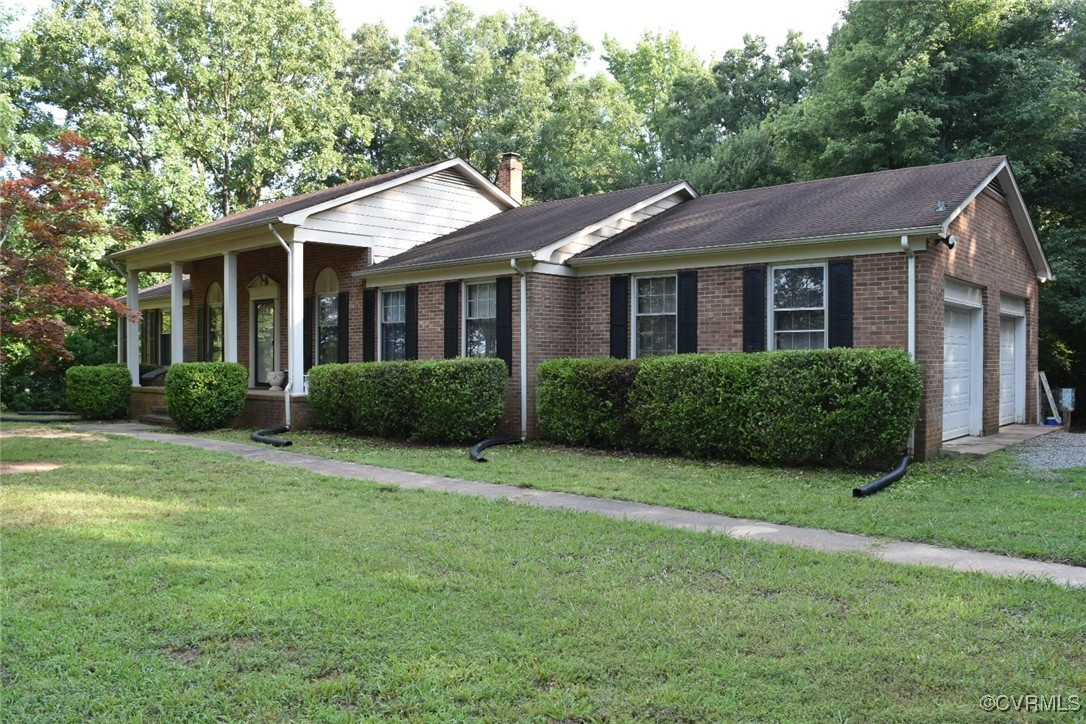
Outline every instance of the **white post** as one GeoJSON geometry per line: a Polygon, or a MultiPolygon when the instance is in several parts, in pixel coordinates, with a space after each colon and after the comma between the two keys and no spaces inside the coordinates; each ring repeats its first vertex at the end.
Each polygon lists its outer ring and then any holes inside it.
{"type": "Polygon", "coordinates": [[[304,353],[304,336],[303,332],[304,310],[304,243],[291,241],[290,245],[288,283],[288,362],[287,367],[289,375],[291,395],[303,395],[304,353]]]}
{"type": "Polygon", "coordinates": [[[223,294],[224,298],[223,361],[238,363],[238,331],[237,327],[238,299],[237,255],[233,252],[225,252],[224,257],[224,275],[223,294]]]}
{"type": "MultiPolygon", "coordinates": [[[[128,320],[127,325],[126,352],[126,363],[132,379],[132,387],[140,387],[139,355],[140,349],[140,322],[128,320]]],[[[127,274],[127,296],[126,303],[131,310],[139,310],[139,279],[138,272],[129,270],[127,274]]]]}
{"type": "Polygon", "coordinates": [[[171,262],[172,281],[171,286],[171,364],[176,364],[184,361],[183,314],[183,271],[181,262],[171,262]]]}

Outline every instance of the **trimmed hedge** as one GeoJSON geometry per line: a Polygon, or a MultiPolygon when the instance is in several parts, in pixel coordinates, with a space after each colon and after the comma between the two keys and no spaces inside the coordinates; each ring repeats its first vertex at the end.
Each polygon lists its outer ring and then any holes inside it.
{"type": "Polygon", "coordinates": [[[829,350],[668,356],[643,359],[640,364],[615,360],[554,360],[539,367],[539,417],[541,427],[550,438],[570,444],[610,447],[636,447],[694,457],[710,457],[769,464],[816,465],[862,468],[882,466],[897,459],[918,417],[922,389],[922,372],[902,350],[837,348],[829,350]],[[626,370],[625,392],[619,391],[605,370],[626,370]]]}
{"type": "Polygon", "coordinates": [[[181,430],[193,431],[214,429],[225,425],[242,412],[247,395],[248,373],[245,367],[237,363],[219,362],[192,362],[173,364],[166,373],[165,384],[166,408],[169,415],[181,430]]]}
{"type": "Polygon", "coordinates": [[[508,378],[506,363],[499,359],[460,358],[448,360],[413,362],[416,417],[412,420],[414,436],[423,441],[451,443],[462,442],[476,442],[492,436],[500,423],[505,407],[505,389],[508,378]]]}
{"type": "Polygon", "coordinates": [[[84,419],[100,420],[126,417],[129,412],[131,401],[132,378],[126,366],[118,364],[107,364],[95,366],[75,366],[68,369],[66,373],[67,403],[69,408],[84,419]]]}
{"type": "Polygon", "coordinates": [[[309,371],[309,398],[318,427],[334,430],[349,430],[358,434],[385,437],[409,437],[423,441],[448,443],[473,442],[492,436],[501,420],[505,407],[505,388],[508,377],[505,362],[494,359],[455,359],[432,361],[379,362],[319,365],[309,371]]]}
{"type": "Polygon", "coordinates": [[[629,397],[641,363],[636,360],[620,360],[611,358],[554,359],[541,365],[538,372],[537,411],[539,424],[545,436],[573,445],[609,448],[622,448],[634,446],[638,438],[637,424],[630,414],[629,397]]]}

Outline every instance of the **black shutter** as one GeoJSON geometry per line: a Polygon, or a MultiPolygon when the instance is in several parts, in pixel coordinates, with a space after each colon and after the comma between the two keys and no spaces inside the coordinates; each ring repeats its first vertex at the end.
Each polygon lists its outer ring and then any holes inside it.
{"type": "Polygon", "coordinates": [[[829,347],[853,347],[853,264],[851,259],[834,261],[829,263],[828,315],[829,329],[829,347]]]}
{"type": "Polygon", "coordinates": [[[765,306],[767,293],[764,267],[749,267],[744,269],[743,286],[743,352],[756,352],[765,350],[766,346],[765,329],[765,306]]]}
{"type": "Polygon", "coordinates": [[[314,298],[310,296],[304,298],[303,317],[303,367],[305,373],[314,365],[314,331],[313,327],[314,315],[314,298]]]}
{"type": "Polygon", "coordinates": [[[512,366],[512,277],[506,276],[496,279],[496,313],[497,357],[505,361],[511,375],[512,366]]]}
{"type": "Polygon", "coordinates": [[[349,362],[350,337],[350,296],[349,292],[343,291],[338,294],[337,301],[337,341],[338,345],[337,354],[337,362],[341,363],[345,363],[349,362]]]}
{"type": "Polygon", "coordinates": [[[444,293],[444,358],[449,359],[456,358],[460,351],[459,334],[458,336],[460,313],[461,313],[459,295],[461,285],[459,281],[445,282],[444,293]]]}
{"type": "Polygon", "coordinates": [[[196,361],[204,361],[210,358],[207,331],[207,307],[202,306],[197,308],[196,354],[196,361]]]}
{"type": "Polygon", "coordinates": [[[677,353],[697,353],[697,319],[698,291],[697,272],[693,270],[678,272],[677,280],[677,353]]]}
{"type": "Polygon", "coordinates": [[[418,347],[418,285],[413,285],[405,287],[405,360],[417,360],[419,356],[418,347]]]}
{"type": "Polygon", "coordinates": [[[363,361],[368,362],[376,360],[375,349],[376,327],[377,289],[365,289],[363,299],[363,314],[364,318],[362,326],[363,336],[363,361]]]}
{"type": "Polygon", "coordinates": [[[610,278],[610,356],[615,358],[624,359],[629,357],[629,346],[628,342],[630,302],[629,296],[630,280],[628,276],[617,275],[610,278]]]}

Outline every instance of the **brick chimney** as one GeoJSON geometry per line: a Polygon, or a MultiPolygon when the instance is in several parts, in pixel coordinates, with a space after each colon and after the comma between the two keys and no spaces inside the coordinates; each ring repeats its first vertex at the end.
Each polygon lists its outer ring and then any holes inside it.
{"type": "Polygon", "coordinates": [[[498,170],[497,186],[519,203],[522,199],[522,178],[523,164],[520,159],[520,155],[513,152],[508,152],[503,154],[498,170]]]}

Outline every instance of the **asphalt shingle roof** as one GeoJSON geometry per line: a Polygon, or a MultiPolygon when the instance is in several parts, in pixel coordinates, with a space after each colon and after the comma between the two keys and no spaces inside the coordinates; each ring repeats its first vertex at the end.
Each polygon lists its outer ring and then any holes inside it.
{"type": "Polygon", "coordinates": [[[372,267],[373,272],[435,264],[460,262],[505,255],[528,254],[566,237],[675,186],[680,182],[670,182],[581,197],[539,203],[507,210],[471,225],[410,249],[372,267]]]}
{"type": "Polygon", "coordinates": [[[677,206],[574,257],[571,262],[632,254],[661,253],[763,242],[840,236],[940,226],[1005,159],[1004,155],[922,167],[907,168],[704,196],[677,206]]]}

